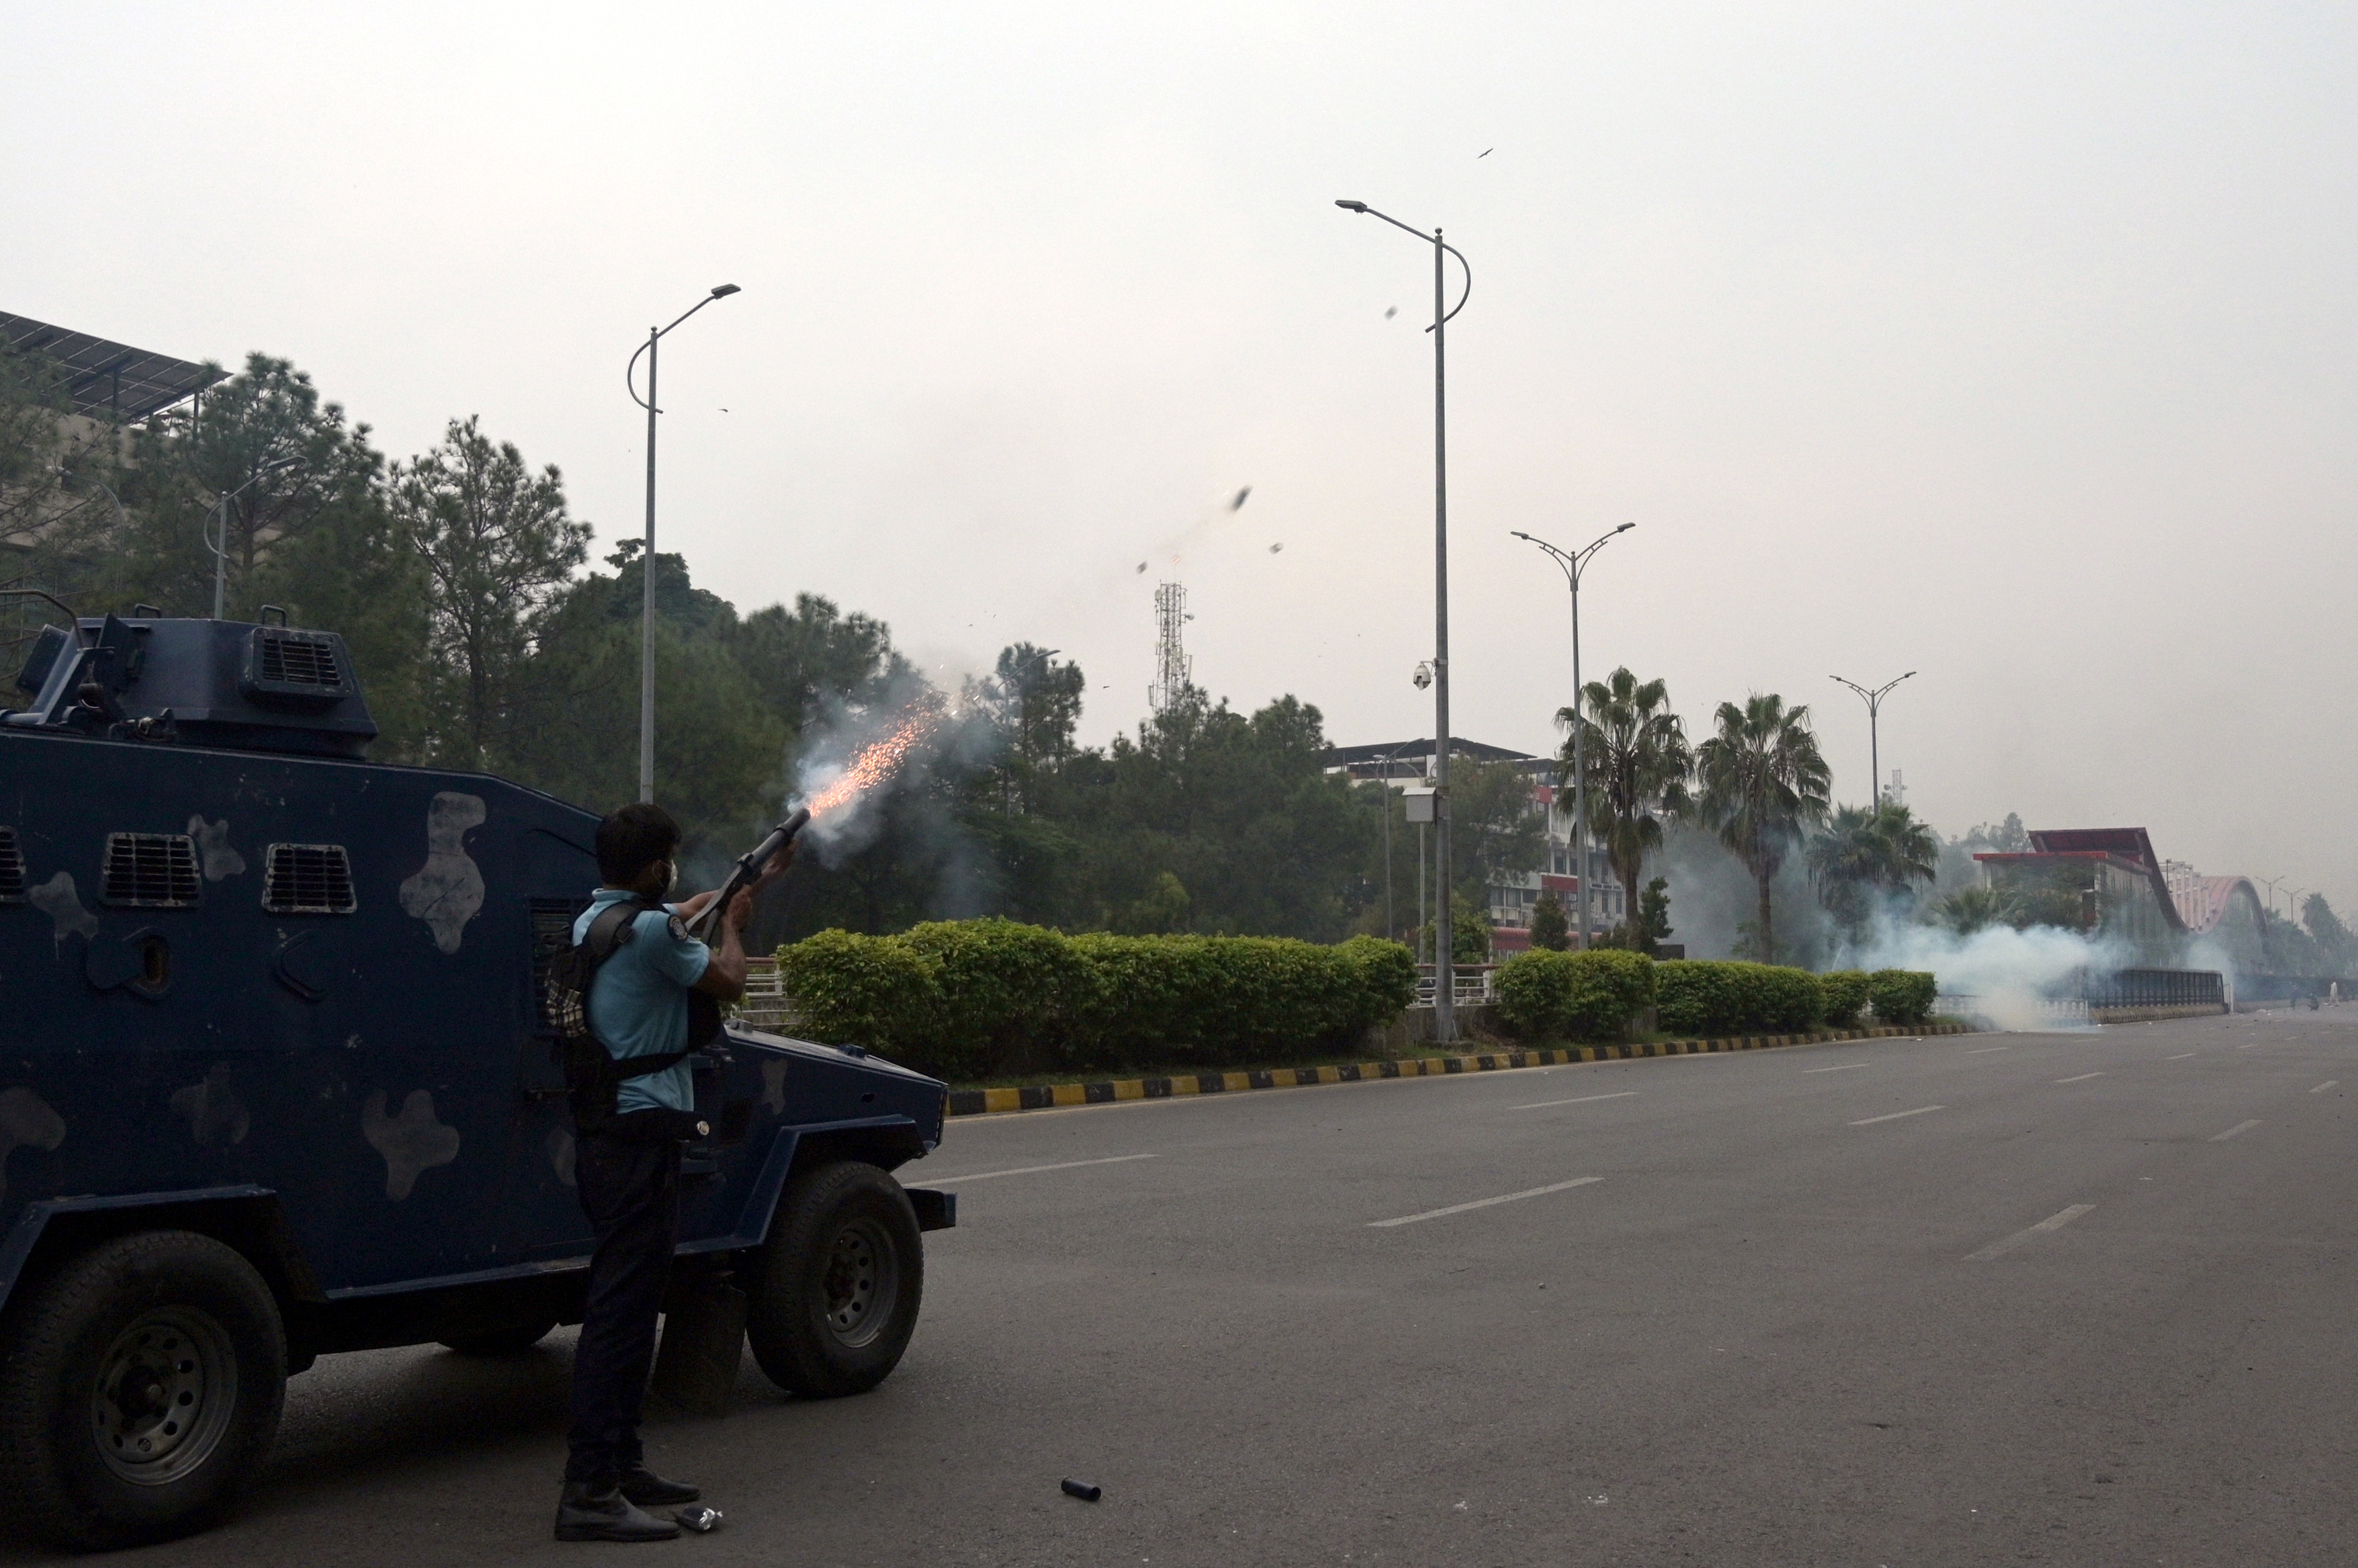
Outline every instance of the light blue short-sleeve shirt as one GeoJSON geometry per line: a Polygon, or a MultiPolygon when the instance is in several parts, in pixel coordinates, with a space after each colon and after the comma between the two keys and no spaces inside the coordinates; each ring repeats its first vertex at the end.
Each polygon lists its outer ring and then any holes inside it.
{"type": "MultiPolygon", "coordinates": [[[[677,929],[671,906],[642,912],[634,920],[633,939],[617,946],[599,970],[588,1003],[588,1019],[596,1036],[618,1060],[686,1050],[689,1025],[687,992],[702,977],[711,958],[708,946],[677,929]]],[[[683,1061],[661,1072],[622,1080],[617,1087],[618,1113],[651,1108],[694,1109],[693,1082],[689,1065],[683,1061]]],[[[574,943],[583,942],[592,923],[605,909],[635,896],[627,891],[600,888],[573,926],[574,943]]]]}

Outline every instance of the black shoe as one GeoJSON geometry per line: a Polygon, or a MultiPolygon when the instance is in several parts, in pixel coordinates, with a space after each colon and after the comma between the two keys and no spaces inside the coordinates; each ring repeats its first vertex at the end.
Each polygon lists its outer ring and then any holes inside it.
{"type": "Polygon", "coordinates": [[[655,1519],[643,1512],[613,1484],[568,1481],[564,1486],[555,1522],[555,1538],[559,1541],[649,1541],[676,1539],[682,1531],[676,1522],[655,1519]]]}
{"type": "Polygon", "coordinates": [[[619,1490],[629,1502],[643,1508],[692,1503],[700,1500],[700,1489],[693,1485],[667,1480],[655,1475],[642,1464],[621,1472],[619,1478],[619,1490]]]}

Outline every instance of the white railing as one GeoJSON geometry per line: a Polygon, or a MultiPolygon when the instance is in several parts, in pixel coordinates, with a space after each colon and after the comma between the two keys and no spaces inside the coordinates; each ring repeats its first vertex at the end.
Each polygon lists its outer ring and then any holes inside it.
{"type": "MultiPolygon", "coordinates": [[[[1455,1007],[1479,1006],[1496,1000],[1494,978],[1498,965],[1482,963],[1452,966],[1453,1002],[1455,1007]]],[[[1437,986],[1435,965],[1419,965],[1416,1006],[1433,1007],[1437,986]]]]}
{"type": "Polygon", "coordinates": [[[735,1020],[748,1027],[773,1033],[790,1032],[795,1025],[795,1015],[784,989],[783,978],[774,957],[748,957],[745,991],[734,1012],[735,1020]]]}

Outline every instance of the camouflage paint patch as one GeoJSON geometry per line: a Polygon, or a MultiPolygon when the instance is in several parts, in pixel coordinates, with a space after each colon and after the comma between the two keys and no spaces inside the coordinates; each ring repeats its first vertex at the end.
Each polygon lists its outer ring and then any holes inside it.
{"type": "Polygon", "coordinates": [[[50,918],[53,927],[53,940],[60,948],[67,935],[78,933],[87,936],[99,930],[99,920],[81,903],[72,875],[60,870],[46,882],[27,891],[27,901],[50,918]]]}
{"type": "Polygon", "coordinates": [[[228,877],[242,874],[246,869],[245,860],[229,842],[229,821],[225,819],[210,825],[200,814],[190,816],[188,830],[200,852],[202,875],[207,881],[220,881],[228,877]]]}
{"type": "Polygon", "coordinates": [[[373,1090],[362,1108],[362,1126],[363,1136],[386,1162],[387,1173],[385,1187],[388,1197],[396,1203],[407,1198],[423,1171],[452,1162],[458,1156],[461,1140],[459,1130],[440,1123],[435,1112],[430,1091],[420,1089],[408,1094],[397,1117],[385,1115],[386,1094],[373,1090]]]}
{"type": "Polygon", "coordinates": [[[568,1187],[577,1186],[575,1170],[577,1146],[573,1134],[562,1128],[553,1128],[545,1142],[554,1171],[562,1184],[568,1187]]]}
{"type": "Polygon", "coordinates": [[[229,1085],[227,1067],[216,1064],[202,1081],[176,1091],[170,1098],[171,1109],[189,1122],[192,1137],[199,1146],[210,1148],[225,1147],[242,1142],[250,1130],[250,1114],[229,1085]]]}
{"type": "Polygon", "coordinates": [[[27,1087],[16,1087],[0,1093],[0,1198],[6,1193],[5,1160],[17,1147],[31,1146],[46,1151],[57,1149],[66,1137],[66,1127],[61,1118],[37,1093],[27,1087]]]}
{"type": "Polygon", "coordinates": [[[447,790],[433,796],[427,822],[427,854],[425,865],[399,886],[399,903],[405,913],[427,924],[440,952],[455,955],[460,948],[464,925],[481,909],[485,889],[479,867],[464,850],[464,833],[486,821],[487,809],[481,797],[447,790]]]}

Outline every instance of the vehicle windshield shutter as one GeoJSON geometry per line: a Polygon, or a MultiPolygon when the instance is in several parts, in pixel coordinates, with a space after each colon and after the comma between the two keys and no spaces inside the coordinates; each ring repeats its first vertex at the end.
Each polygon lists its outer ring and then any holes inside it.
{"type": "Polygon", "coordinates": [[[0,827],[0,903],[11,903],[23,902],[24,897],[24,863],[14,827],[0,827]]]}
{"type": "Polygon", "coordinates": [[[341,845],[277,844],[269,846],[263,897],[264,909],[274,914],[346,914],[355,912],[356,903],[347,853],[341,845]]]}
{"type": "Polygon", "coordinates": [[[187,835],[114,833],[108,836],[102,876],[102,901],[108,905],[134,907],[187,907],[198,903],[200,884],[194,841],[187,835]]]}
{"type": "Polygon", "coordinates": [[[344,682],[333,643],[324,638],[264,631],[260,635],[257,676],[260,681],[276,686],[309,687],[330,689],[340,688],[344,682]]]}

